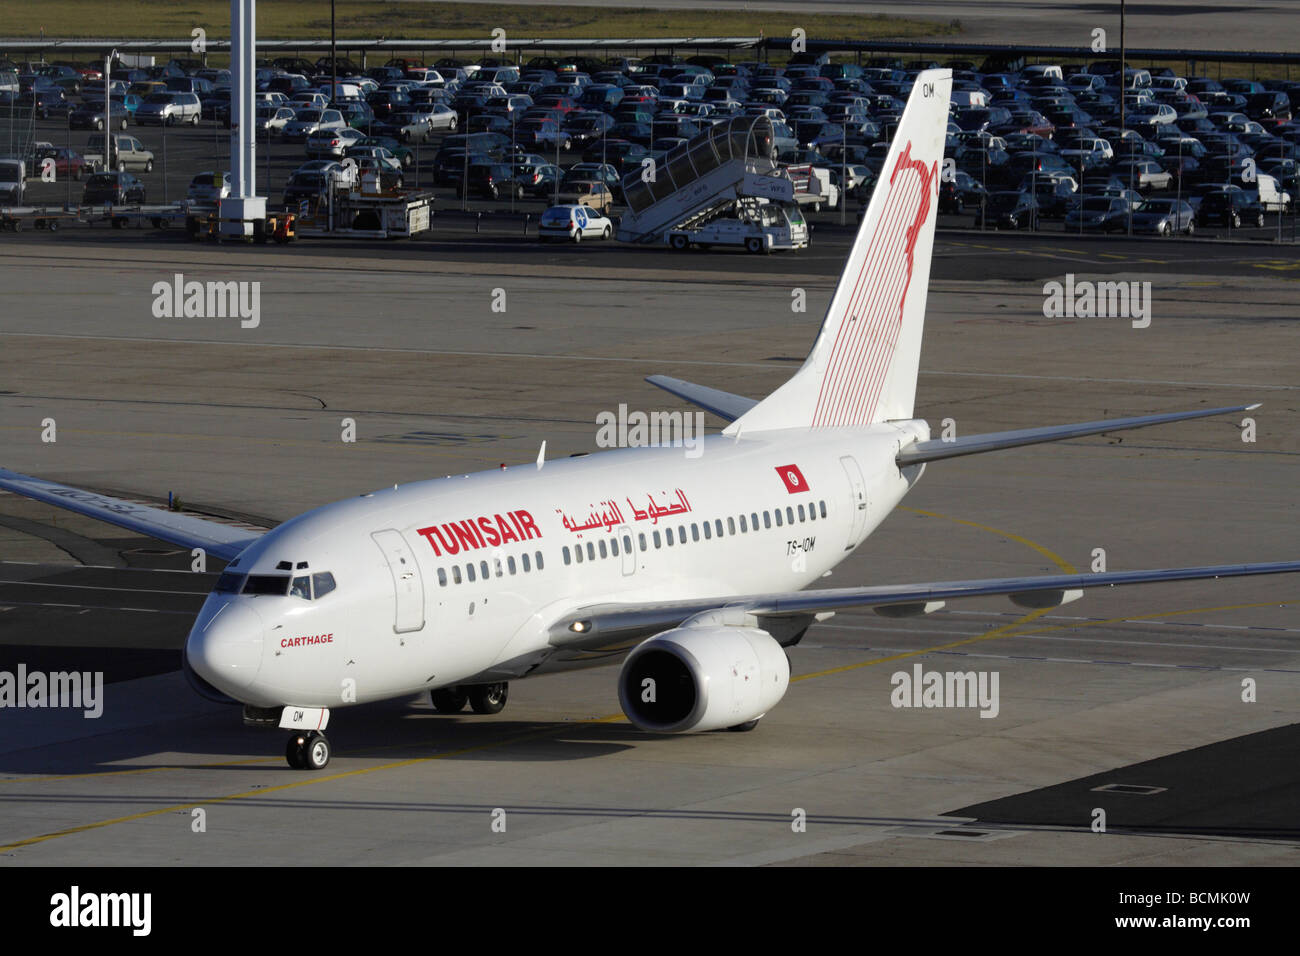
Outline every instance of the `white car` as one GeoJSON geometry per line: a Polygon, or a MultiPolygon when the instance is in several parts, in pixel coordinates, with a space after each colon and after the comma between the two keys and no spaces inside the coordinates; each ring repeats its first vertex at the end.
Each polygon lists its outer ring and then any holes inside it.
{"type": "Polygon", "coordinates": [[[538,233],[539,239],[564,238],[576,243],[585,238],[595,238],[608,239],[613,233],[613,224],[609,219],[590,207],[583,205],[558,205],[545,210],[539,222],[538,233]]]}
{"type": "Polygon", "coordinates": [[[231,190],[231,172],[206,171],[196,175],[191,182],[188,189],[187,198],[197,203],[210,204],[216,203],[221,199],[229,197],[231,190]]]}
{"type": "Polygon", "coordinates": [[[262,134],[269,133],[273,136],[277,136],[283,132],[286,125],[296,117],[294,111],[286,106],[259,104],[256,110],[254,127],[257,133],[262,134]]]}

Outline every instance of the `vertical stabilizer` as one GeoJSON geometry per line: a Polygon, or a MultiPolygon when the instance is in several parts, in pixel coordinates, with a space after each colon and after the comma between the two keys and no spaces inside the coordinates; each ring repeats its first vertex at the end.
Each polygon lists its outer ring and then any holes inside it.
{"type": "Polygon", "coordinates": [[[806,427],[834,427],[911,418],[913,411],[952,82],[950,70],[923,71],[915,82],[882,170],[810,356],[792,379],[727,428],[728,432],[806,427]]]}

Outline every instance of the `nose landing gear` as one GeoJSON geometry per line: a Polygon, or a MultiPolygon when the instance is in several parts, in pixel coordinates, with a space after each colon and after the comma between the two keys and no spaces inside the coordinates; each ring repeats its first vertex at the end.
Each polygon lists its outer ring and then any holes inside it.
{"type": "Polygon", "coordinates": [[[290,767],[294,769],[320,770],[328,765],[331,753],[330,745],[325,735],[318,731],[306,731],[293,734],[289,739],[286,748],[286,759],[290,767]]]}

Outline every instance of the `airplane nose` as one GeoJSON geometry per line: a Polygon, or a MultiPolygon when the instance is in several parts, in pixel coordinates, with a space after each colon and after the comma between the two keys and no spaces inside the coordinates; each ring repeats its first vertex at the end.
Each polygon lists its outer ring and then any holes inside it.
{"type": "Polygon", "coordinates": [[[247,688],[253,683],[261,664],[263,648],[263,624],[257,613],[245,605],[231,602],[226,604],[214,615],[198,625],[190,634],[185,648],[189,665],[199,676],[219,690],[231,692],[247,688]]]}

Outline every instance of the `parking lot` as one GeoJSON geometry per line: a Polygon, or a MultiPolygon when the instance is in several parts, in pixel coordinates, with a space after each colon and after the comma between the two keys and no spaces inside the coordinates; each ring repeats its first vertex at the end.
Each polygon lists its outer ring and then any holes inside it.
{"type": "MultiPolygon", "coordinates": [[[[629,64],[618,70],[614,64],[582,64],[603,82],[587,82],[577,100],[542,91],[558,71],[538,66],[532,80],[508,82],[485,94],[472,80],[429,83],[387,77],[385,87],[365,95],[381,107],[396,92],[412,97],[425,84],[428,103],[456,110],[457,128],[421,131],[401,138],[401,188],[432,191],[434,216],[424,241],[472,233],[502,238],[536,238],[537,219],[559,197],[559,181],[582,160],[605,167],[613,222],[625,208],[617,174],[636,169],[639,155],[660,159],[685,136],[728,116],[776,109],[781,159],[823,167],[841,195],[835,204],[803,205],[812,229],[853,225],[869,194],[911,75],[899,62],[860,68],[835,63],[714,65],[716,77],[700,64],[629,64]],[[497,148],[436,170],[446,137],[468,130],[497,130],[497,148]],[[485,187],[483,167],[504,162],[512,181],[485,187]],[[644,99],[644,103],[596,107],[590,89],[617,89],[607,100],[644,99]],[[579,133],[579,129],[607,128],[604,137],[579,133]],[[527,128],[530,114],[548,129],[527,128]],[[629,121],[630,109],[653,122],[629,121]],[[457,185],[469,173],[469,196],[457,185]]],[[[1130,81],[1154,84],[1131,92],[1124,134],[1103,124],[1120,122],[1102,74],[1063,76],[1030,65],[1018,72],[977,72],[958,62],[939,226],[979,231],[1032,230],[1065,235],[1104,232],[1295,242],[1295,126],[1281,119],[1265,126],[1234,108],[1261,93],[1207,89],[1203,104],[1182,78],[1135,76],[1130,81]],[[1202,195],[1241,193],[1216,220],[1197,212],[1202,195]],[[1152,228],[1141,202],[1166,200],[1183,212],[1152,228]],[[1261,204],[1257,176],[1267,169],[1274,202],[1261,204]],[[1091,218],[1070,211],[1080,206],[1105,212],[1091,218]]],[[[149,207],[184,201],[197,174],[229,170],[229,135],[217,87],[197,125],[127,125],[118,134],[133,137],[153,156],[151,167],[129,166],[149,207]]],[[[32,155],[51,148],[86,155],[94,131],[70,128],[69,115],[99,88],[89,80],[60,110],[25,120],[14,98],[0,106],[0,139],[9,155],[32,155]]],[[[257,141],[257,192],[294,207],[303,190],[285,192],[294,174],[312,158],[305,145],[268,132],[257,141]]],[[[23,204],[69,208],[82,204],[88,171],[68,168],[47,182],[29,167],[23,204]]],[[[388,133],[373,106],[368,119],[351,118],[358,135],[388,133]]],[[[1270,93],[1288,101],[1286,82],[1269,84],[1270,93]]],[[[1264,85],[1241,80],[1248,91],[1264,85]]],[[[83,224],[64,219],[64,229],[83,224]]]]}

